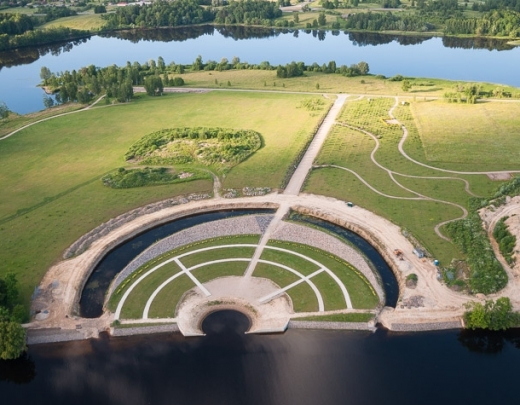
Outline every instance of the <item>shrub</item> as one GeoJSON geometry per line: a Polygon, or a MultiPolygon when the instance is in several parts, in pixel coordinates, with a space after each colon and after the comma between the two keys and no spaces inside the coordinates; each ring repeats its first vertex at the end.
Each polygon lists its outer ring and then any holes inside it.
{"type": "Polygon", "coordinates": [[[518,325],[520,321],[520,314],[513,312],[511,303],[508,297],[497,298],[496,303],[492,300],[486,300],[484,304],[477,302],[471,302],[465,305],[467,310],[463,316],[466,328],[473,329],[487,329],[496,331],[500,330],[504,330],[518,325]]]}

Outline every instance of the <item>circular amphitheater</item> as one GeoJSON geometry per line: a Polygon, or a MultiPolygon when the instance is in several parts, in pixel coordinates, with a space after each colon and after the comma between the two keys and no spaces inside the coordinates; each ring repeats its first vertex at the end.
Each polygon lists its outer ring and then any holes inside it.
{"type": "Polygon", "coordinates": [[[100,232],[84,252],[56,264],[47,273],[41,284],[42,296],[33,302],[33,306],[48,311],[48,318],[34,322],[33,327],[62,330],[56,340],[88,338],[109,329],[114,335],[178,330],[188,336],[202,334],[201,323],[210,313],[224,309],[238,310],[250,319],[250,333],[280,332],[289,327],[319,322],[319,327],[350,327],[355,324],[370,329],[376,321],[394,330],[425,323],[427,328],[459,324],[459,311],[466,298],[443,287],[436,279],[436,269],[430,260],[420,259],[412,253],[414,248],[396,225],[358,206],[350,207],[343,201],[316,195],[289,196],[281,194],[271,194],[265,196],[238,198],[231,202],[220,200],[193,201],[130,218],[107,232],[100,232]],[[119,271],[106,289],[101,317],[87,318],[79,317],[79,302],[89,278],[106,255],[122,243],[132,242],[137,235],[167,223],[198,214],[245,209],[265,212],[206,222],[182,230],[156,241],[119,271]],[[380,254],[393,272],[398,284],[399,305],[396,309],[385,307],[385,289],[377,271],[369,265],[364,255],[337,236],[325,230],[290,220],[291,212],[317,218],[355,232],[371,244],[380,254]],[[419,281],[414,289],[406,288],[404,280],[411,273],[417,274],[419,281]],[[420,309],[406,305],[407,301],[416,302],[418,296],[421,302],[420,309]],[[398,247],[404,254],[398,258],[393,252],[398,247]]]}
{"type": "Polygon", "coordinates": [[[149,324],[176,323],[184,335],[202,335],[200,324],[209,313],[225,308],[238,310],[249,317],[251,324],[250,332],[264,333],[284,331],[290,319],[366,320],[373,318],[375,308],[385,299],[374,272],[359,253],[338,238],[301,224],[281,221],[272,230],[274,215],[245,215],[244,216],[205,223],[179,232],[157,242],[137,257],[114,279],[107,296],[106,306],[119,324],[136,326],[149,324]]]}

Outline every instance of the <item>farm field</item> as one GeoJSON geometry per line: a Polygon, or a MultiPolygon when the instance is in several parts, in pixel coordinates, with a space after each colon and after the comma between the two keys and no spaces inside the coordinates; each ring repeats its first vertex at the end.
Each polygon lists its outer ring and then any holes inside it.
{"type": "Polygon", "coordinates": [[[36,124],[2,141],[0,151],[0,186],[3,197],[0,202],[0,231],[8,236],[0,239],[0,257],[4,264],[18,275],[25,304],[49,266],[60,257],[60,253],[80,236],[101,223],[133,208],[170,197],[195,193],[212,193],[212,181],[202,180],[172,185],[116,190],[104,187],[99,179],[106,173],[125,165],[124,156],[130,145],[146,134],[165,128],[180,126],[197,126],[242,128],[256,130],[263,136],[263,146],[245,162],[246,168],[235,167],[224,180],[224,187],[266,186],[273,188],[279,187],[289,166],[312,132],[320,116],[298,107],[307,96],[290,94],[211,93],[168,95],[154,98],[138,94],[132,103],[110,106],[102,106],[36,124]]]}

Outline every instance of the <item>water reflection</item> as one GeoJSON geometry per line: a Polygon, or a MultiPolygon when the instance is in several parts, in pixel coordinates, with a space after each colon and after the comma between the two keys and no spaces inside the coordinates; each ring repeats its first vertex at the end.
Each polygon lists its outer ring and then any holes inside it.
{"type": "Polygon", "coordinates": [[[472,352],[483,354],[497,354],[502,352],[508,343],[513,347],[520,350],[520,330],[515,329],[504,331],[472,330],[462,330],[458,336],[458,341],[467,349],[472,352]]]}
{"type": "Polygon", "coordinates": [[[354,45],[363,47],[364,46],[374,46],[392,43],[394,41],[403,46],[412,45],[418,45],[433,38],[432,36],[422,36],[400,35],[373,33],[355,32],[345,32],[349,39],[354,45]]]}
{"type": "Polygon", "coordinates": [[[444,46],[448,48],[473,49],[486,49],[490,51],[496,50],[499,51],[510,50],[514,48],[514,46],[508,44],[508,41],[494,38],[482,38],[484,37],[470,38],[444,37],[443,36],[442,41],[444,46]]]}
{"type": "Polygon", "coordinates": [[[71,51],[74,47],[87,42],[89,38],[83,38],[78,40],[67,42],[63,42],[52,44],[36,47],[31,47],[21,48],[9,51],[0,52],[0,70],[4,67],[11,67],[33,63],[41,57],[50,54],[54,56],[58,56],[62,53],[71,51]]]}
{"type": "Polygon", "coordinates": [[[26,353],[18,359],[6,361],[0,360],[0,381],[3,381],[16,384],[26,384],[30,382],[35,378],[36,374],[35,364],[31,357],[26,353]]]}
{"type": "MultiPolygon", "coordinates": [[[[482,356],[480,351],[470,351],[457,337],[479,336],[457,331],[443,331],[423,333],[394,333],[382,330],[375,333],[338,331],[306,331],[290,330],[284,334],[270,335],[251,335],[242,333],[246,323],[241,326],[240,314],[232,313],[230,319],[222,319],[223,314],[218,312],[209,321],[215,332],[199,338],[184,338],[177,334],[115,338],[104,336],[98,340],[34,346],[30,348],[32,361],[36,364],[36,375],[27,360],[18,370],[13,362],[0,362],[0,388],[2,404],[21,404],[130,405],[152,404],[157,405],[263,405],[272,404],[295,405],[418,404],[424,405],[455,404],[489,405],[499,398],[501,403],[517,403],[517,376],[520,371],[520,353],[518,349],[518,332],[505,332],[503,348],[490,356],[482,356]]],[[[495,342],[490,347],[500,347],[495,342]]]]}

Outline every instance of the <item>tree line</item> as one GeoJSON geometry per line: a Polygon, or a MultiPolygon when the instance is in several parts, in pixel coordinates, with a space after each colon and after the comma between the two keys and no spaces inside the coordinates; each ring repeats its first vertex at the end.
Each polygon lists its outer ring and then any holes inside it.
{"type": "Polygon", "coordinates": [[[0,278],[0,359],[6,360],[18,358],[26,349],[26,335],[25,331],[21,325],[21,323],[27,320],[27,313],[23,305],[18,303],[18,289],[16,276],[12,273],[8,273],[5,277],[0,278]]]}
{"type": "Polygon", "coordinates": [[[29,30],[19,35],[0,34],[0,51],[24,47],[41,45],[56,42],[73,40],[83,38],[89,38],[91,34],[89,31],[72,29],[65,27],[56,27],[54,28],[29,30]]]}
{"type": "MultiPolygon", "coordinates": [[[[60,72],[52,72],[47,67],[43,66],[40,71],[41,85],[46,87],[47,91],[56,94],[55,98],[58,103],[75,102],[88,103],[96,97],[105,94],[107,103],[112,99],[122,102],[128,102],[133,98],[133,86],[143,86],[149,96],[157,96],[162,94],[165,86],[184,86],[184,78],[177,76],[188,71],[222,71],[232,69],[240,70],[244,69],[275,70],[278,78],[287,78],[301,76],[306,72],[338,73],[347,76],[360,76],[369,74],[369,67],[367,63],[362,61],[357,64],[337,66],[335,61],[320,65],[316,63],[307,65],[303,62],[292,62],[286,65],[272,66],[267,60],[255,65],[242,61],[237,57],[233,57],[231,61],[223,57],[220,62],[209,60],[204,62],[200,54],[190,65],[177,64],[173,61],[167,64],[161,56],[156,60],[152,59],[142,64],[138,62],[127,62],[125,66],[113,65],[101,68],[91,65],[76,70],[60,72]]],[[[50,97],[44,97],[44,105],[48,108],[54,106],[54,100],[50,97]]]]}
{"type": "Polygon", "coordinates": [[[120,7],[114,13],[102,15],[106,23],[105,28],[110,29],[130,27],[150,28],[163,27],[169,27],[207,23],[226,24],[271,25],[272,20],[281,17],[282,13],[277,3],[261,0],[248,0],[233,2],[222,8],[200,7],[204,0],[178,0],[174,2],[158,1],[149,5],[120,7]]]}
{"type": "Polygon", "coordinates": [[[103,14],[102,18],[106,21],[105,28],[110,29],[129,27],[133,26],[143,28],[171,27],[183,25],[201,24],[214,21],[214,12],[209,9],[202,8],[198,0],[177,0],[173,2],[158,1],[151,4],[141,6],[137,5],[117,8],[115,13],[103,14]]]}
{"type": "Polygon", "coordinates": [[[345,28],[348,29],[375,31],[391,30],[396,31],[408,31],[425,32],[433,30],[435,26],[427,22],[424,17],[417,15],[400,15],[389,12],[381,13],[375,13],[370,12],[366,13],[357,13],[349,16],[345,23],[345,28]]]}
{"type": "Polygon", "coordinates": [[[235,24],[258,25],[270,25],[271,21],[282,16],[282,12],[279,8],[279,5],[275,2],[252,0],[244,0],[246,1],[235,2],[231,2],[230,5],[215,12],[214,22],[217,24],[235,24]]]}
{"type": "Polygon", "coordinates": [[[520,0],[486,0],[483,2],[474,2],[472,5],[472,10],[477,11],[484,12],[494,10],[502,10],[506,9],[515,11],[520,12],[520,0]]]}
{"type": "Polygon", "coordinates": [[[363,61],[357,64],[353,64],[349,67],[345,65],[338,67],[335,61],[331,61],[327,64],[319,65],[316,62],[310,65],[307,65],[303,62],[294,62],[284,65],[279,65],[276,69],[278,78],[287,78],[303,76],[305,72],[319,72],[328,74],[333,73],[341,74],[341,75],[349,77],[367,75],[369,72],[369,64],[363,61]]]}
{"type": "Polygon", "coordinates": [[[520,37],[520,12],[514,11],[501,11],[495,10],[487,13],[483,16],[479,18],[451,18],[446,21],[445,34],[462,34],[482,36],[500,36],[514,38],[520,37]]]}

